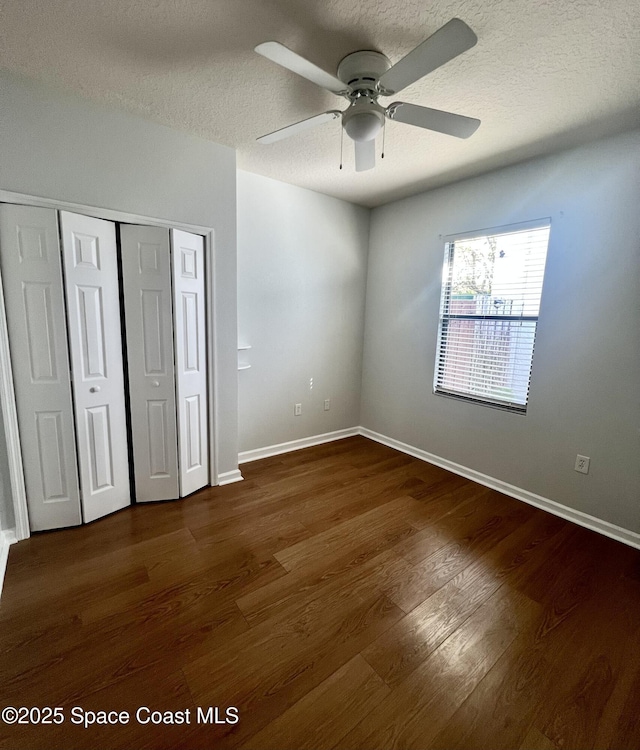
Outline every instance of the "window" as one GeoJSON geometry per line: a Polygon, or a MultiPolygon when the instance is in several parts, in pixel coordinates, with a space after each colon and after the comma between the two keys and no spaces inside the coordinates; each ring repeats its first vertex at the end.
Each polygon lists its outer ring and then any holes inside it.
{"type": "Polygon", "coordinates": [[[446,243],[434,392],[524,413],[527,405],[532,362],[550,228],[549,219],[500,229],[454,236],[446,243]]]}

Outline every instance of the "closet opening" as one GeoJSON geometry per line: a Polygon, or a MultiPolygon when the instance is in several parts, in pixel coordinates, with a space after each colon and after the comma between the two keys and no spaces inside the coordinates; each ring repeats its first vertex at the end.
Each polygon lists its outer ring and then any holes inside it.
{"type": "Polygon", "coordinates": [[[74,206],[71,212],[62,204],[39,205],[37,198],[21,204],[0,203],[0,346],[11,355],[0,371],[0,382],[8,443],[13,447],[11,480],[16,512],[16,535],[20,540],[34,531],[62,528],[95,520],[136,502],[174,500],[218,482],[215,471],[215,440],[212,270],[213,232],[209,228],[181,226],[142,217],[74,206]]]}

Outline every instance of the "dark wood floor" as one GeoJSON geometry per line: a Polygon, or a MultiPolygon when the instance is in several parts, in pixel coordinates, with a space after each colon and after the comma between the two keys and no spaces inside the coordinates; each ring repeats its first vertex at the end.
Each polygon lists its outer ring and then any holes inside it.
{"type": "Polygon", "coordinates": [[[354,438],[244,465],[245,482],[201,492],[181,502],[131,508],[83,528],[39,535],[12,547],[0,613],[0,706],[64,707],[65,723],[37,726],[0,724],[1,748],[213,748],[382,750],[408,748],[537,750],[640,747],[640,552],[365,439],[354,438]],[[129,724],[83,728],[70,723],[74,705],[86,711],[130,711],[129,724]],[[159,711],[190,711],[189,725],[138,724],[134,712],[140,706],[159,711]],[[197,708],[218,707],[221,722],[228,707],[238,707],[239,722],[198,724],[197,708]]]}

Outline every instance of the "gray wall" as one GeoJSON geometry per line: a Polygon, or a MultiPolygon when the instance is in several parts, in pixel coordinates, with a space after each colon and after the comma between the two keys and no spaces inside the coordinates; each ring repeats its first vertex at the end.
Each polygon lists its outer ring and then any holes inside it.
{"type": "Polygon", "coordinates": [[[359,414],[369,211],[340,200],[249,173],[238,172],[238,303],[239,343],[253,346],[240,357],[253,366],[239,373],[239,419],[240,451],[245,451],[357,425],[359,414]],[[294,403],[302,403],[302,416],[294,417],[294,403]],[[330,397],[332,407],[325,413],[322,402],[330,397]]]}
{"type": "Polygon", "coordinates": [[[0,74],[0,189],[178,222],[207,226],[215,228],[215,292],[217,372],[217,406],[219,417],[218,472],[231,471],[237,467],[236,260],[235,152],[231,149],[184,134],[136,117],[114,111],[6,74],[0,74]]]}
{"type": "Polygon", "coordinates": [[[636,132],[476,178],[375,209],[372,214],[368,278],[361,418],[363,426],[508,483],[634,531],[640,531],[640,133],[636,132]],[[534,361],[528,414],[521,416],[432,394],[443,256],[443,235],[551,216],[553,220],[534,361]],[[590,473],[585,476],[572,470],[577,453],[592,457],[590,473]]]}
{"type": "Polygon", "coordinates": [[[0,531],[14,528],[15,524],[11,489],[7,456],[7,452],[2,411],[0,409],[0,531]]]}
{"type": "MultiPolygon", "coordinates": [[[[638,332],[640,204],[640,132],[490,174],[373,210],[371,220],[361,412],[359,406],[369,211],[328,197],[241,172],[238,179],[239,328],[236,319],[236,223],[235,154],[229,149],[0,73],[0,189],[216,228],[216,345],[218,355],[219,471],[235,469],[238,443],[237,391],[240,380],[241,451],[361,424],[396,439],[631,530],[640,531],[639,399],[640,346],[638,332]],[[529,412],[524,417],[432,395],[432,387],[443,249],[441,235],[543,217],[552,217],[552,234],[534,364],[529,412]],[[236,335],[251,345],[251,369],[237,373],[236,335]],[[572,471],[576,452],[592,457],[591,473],[585,477],[572,471]],[[303,416],[293,417],[293,403],[303,402],[303,416]],[[331,397],[332,410],[322,412],[322,401],[331,397]]],[[[11,523],[5,497],[0,499],[0,523],[11,523]]],[[[0,437],[0,476],[5,480],[5,451],[0,437]]]]}

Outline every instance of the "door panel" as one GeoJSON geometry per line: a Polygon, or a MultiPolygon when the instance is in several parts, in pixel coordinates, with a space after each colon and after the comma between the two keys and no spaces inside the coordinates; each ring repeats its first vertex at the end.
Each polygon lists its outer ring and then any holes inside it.
{"type": "Polygon", "coordinates": [[[129,465],[128,456],[118,279],[115,234],[115,227],[111,222],[60,211],[68,309],[68,324],[74,387],[77,442],[84,521],[92,521],[130,504],[129,465]]]}
{"type": "MultiPolygon", "coordinates": [[[[167,439],[169,416],[167,405],[167,400],[148,400],[147,401],[147,434],[149,438],[149,478],[167,478],[172,475],[177,478],[177,474],[169,455],[169,447],[167,439]]],[[[177,445],[175,440],[171,448],[174,452],[177,445]]],[[[177,481],[176,483],[176,496],[177,494],[177,481]]]]}
{"type": "Polygon", "coordinates": [[[201,432],[200,415],[201,415],[199,394],[184,398],[185,406],[187,447],[186,454],[186,462],[185,470],[190,471],[197,468],[202,464],[203,452],[200,438],[201,432]]]}
{"type": "Polygon", "coordinates": [[[173,284],[175,319],[174,324],[176,361],[177,395],[180,489],[182,497],[209,484],[207,404],[207,389],[205,315],[204,239],[199,236],[171,229],[173,273],[173,284]]]}
{"type": "Polygon", "coordinates": [[[76,286],[77,302],[76,306],[77,320],[82,350],[80,358],[84,380],[107,377],[106,365],[105,334],[103,314],[104,306],[101,287],[76,286]]]}
{"type": "Polygon", "coordinates": [[[129,380],[136,494],[137,501],[151,501],[175,499],[180,496],[178,477],[178,448],[176,412],[172,300],[169,230],[157,227],[121,225],[121,249],[123,273],[129,380]]]}
{"type": "Polygon", "coordinates": [[[87,421],[87,433],[89,444],[89,452],[91,487],[92,493],[95,494],[101,491],[113,488],[114,484],[112,460],[112,446],[109,405],[87,408],[85,414],[87,421]]]}
{"type": "Polygon", "coordinates": [[[68,497],[66,474],[62,469],[64,465],[64,436],[63,417],[61,412],[43,412],[35,412],[38,441],[37,443],[41,461],[42,481],[44,498],[45,502],[62,501],[68,497]]]}
{"type": "Polygon", "coordinates": [[[2,205],[0,209],[0,253],[5,299],[30,525],[32,532],[75,525],[82,523],[77,465],[62,275],[57,217],[55,210],[22,206],[2,205]]]}
{"type": "Polygon", "coordinates": [[[199,331],[198,308],[198,293],[182,292],[183,312],[183,331],[182,331],[184,354],[184,373],[198,373],[200,368],[199,355],[199,331]]]}
{"type": "Polygon", "coordinates": [[[29,359],[31,378],[34,383],[54,382],[58,380],[56,365],[56,353],[53,348],[54,342],[54,325],[50,283],[22,281],[22,287],[25,319],[27,330],[27,342],[29,350],[29,359]]]}
{"type": "MultiPolygon", "coordinates": [[[[147,376],[167,375],[167,371],[165,359],[167,354],[165,337],[163,335],[166,325],[164,321],[165,315],[165,306],[171,313],[171,302],[170,291],[154,289],[140,289],[140,295],[142,332],[142,342],[144,358],[143,373],[147,376]]],[[[170,341],[170,327],[167,333],[170,341]]],[[[166,265],[170,264],[167,256],[166,265]]]]}

